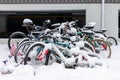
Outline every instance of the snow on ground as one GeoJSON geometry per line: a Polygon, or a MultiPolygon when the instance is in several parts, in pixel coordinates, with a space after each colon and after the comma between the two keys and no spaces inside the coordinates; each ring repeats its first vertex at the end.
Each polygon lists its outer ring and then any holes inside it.
{"type": "Polygon", "coordinates": [[[6,71],[10,70],[10,73],[12,70],[12,73],[6,74],[4,75],[0,73],[0,80],[119,80],[120,78],[120,45],[116,46],[112,46],[111,49],[112,47],[112,57],[109,59],[104,59],[105,65],[105,66],[94,68],[86,68],[78,67],[75,69],[66,69],[63,64],[54,63],[54,64],[47,66],[41,66],[37,68],[33,68],[32,66],[27,65],[23,66],[25,65],[19,65],[19,66],[14,63],[13,59],[9,60],[11,59],[8,58],[9,52],[8,48],[6,44],[0,44],[0,71],[5,70],[3,71],[7,70],[6,71]],[[5,65],[4,66],[3,61],[6,61],[4,60],[8,60],[8,63],[5,65]],[[17,67],[14,67],[15,66],[17,67]]]}

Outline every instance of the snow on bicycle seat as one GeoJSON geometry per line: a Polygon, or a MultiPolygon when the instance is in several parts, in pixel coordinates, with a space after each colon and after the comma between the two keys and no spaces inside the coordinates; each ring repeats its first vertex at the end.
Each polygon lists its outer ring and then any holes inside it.
{"type": "Polygon", "coordinates": [[[91,30],[82,30],[83,33],[88,34],[93,34],[95,33],[91,30]]]}
{"type": "Polygon", "coordinates": [[[96,33],[103,33],[103,32],[99,30],[100,31],[93,31],[96,33]]]}
{"type": "Polygon", "coordinates": [[[32,20],[27,18],[26,17],[23,21],[23,23],[22,27],[26,27],[33,26],[34,25],[32,20]]]}
{"type": "Polygon", "coordinates": [[[105,32],[108,30],[105,28],[99,30],[104,33],[105,32]]]}
{"type": "Polygon", "coordinates": [[[105,28],[103,29],[101,29],[97,31],[93,31],[96,33],[103,33],[107,31],[107,29],[105,28]]]}
{"type": "Polygon", "coordinates": [[[90,22],[84,26],[84,28],[91,29],[93,29],[96,24],[96,22],[90,22]]]}

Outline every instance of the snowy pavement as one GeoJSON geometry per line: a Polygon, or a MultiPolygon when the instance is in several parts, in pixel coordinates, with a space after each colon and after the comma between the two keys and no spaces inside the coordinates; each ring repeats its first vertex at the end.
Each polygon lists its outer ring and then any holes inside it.
{"type": "Polygon", "coordinates": [[[4,70],[8,71],[6,70],[11,70],[12,72],[13,73],[3,75],[3,74],[0,73],[0,80],[120,80],[120,45],[116,46],[112,46],[111,49],[112,47],[112,55],[110,59],[104,59],[104,63],[105,65],[100,67],[94,68],[86,68],[78,67],[75,69],[66,69],[63,64],[54,63],[54,64],[47,66],[41,66],[37,68],[33,68],[32,66],[27,65],[23,66],[25,65],[20,65],[18,66],[15,64],[13,59],[9,60],[8,55],[10,54],[8,48],[6,44],[0,44],[0,71],[4,70]],[[5,66],[3,63],[4,60],[8,60],[8,62],[5,66]],[[18,67],[13,67],[16,66],[18,67]]]}

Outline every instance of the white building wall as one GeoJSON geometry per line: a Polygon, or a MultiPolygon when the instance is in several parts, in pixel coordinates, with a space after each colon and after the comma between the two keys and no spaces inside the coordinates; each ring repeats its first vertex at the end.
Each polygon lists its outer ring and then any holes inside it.
{"type": "Polygon", "coordinates": [[[118,24],[119,16],[120,4],[106,4],[105,7],[105,27],[108,29],[107,34],[107,35],[116,37],[117,39],[118,37],[118,33],[119,25],[118,24]]]}
{"type": "Polygon", "coordinates": [[[92,4],[86,6],[86,23],[91,22],[96,22],[95,30],[99,30],[101,27],[101,5],[100,4],[94,5],[96,4],[90,5],[92,4]]]}
{"type": "MultiPolygon", "coordinates": [[[[93,21],[95,21],[97,23],[95,27],[96,30],[97,28],[97,30],[101,28],[101,4],[13,4],[15,5],[11,4],[1,4],[0,7],[0,11],[44,11],[59,10],[86,10],[86,23],[93,21]]],[[[118,12],[120,8],[120,5],[118,4],[105,4],[105,25],[104,27],[108,29],[107,33],[105,33],[112,36],[116,36],[114,37],[118,38],[118,12]]]]}

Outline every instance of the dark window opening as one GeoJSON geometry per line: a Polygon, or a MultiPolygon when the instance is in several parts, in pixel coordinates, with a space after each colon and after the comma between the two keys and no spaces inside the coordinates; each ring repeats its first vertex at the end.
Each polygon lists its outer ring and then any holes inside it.
{"type": "Polygon", "coordinates": [[[66,12],[68,11],[63,12],[65,11],[62,12],[58,11],[60,12],[55,11],[57,12],[47,12],[43,13],[45,12],[40,13],[36,12],[33,13],[29,12],[17,12],[16,14],[12,14],[7,16],[7,29],[6,36],[4,36],[0,35],[1,38],[5,38],[9,37],[10,34],[16,31],[21,31],[27,34],[27,32],[26,28],[22,27],[23,20],[26,18],[30,18],[34,23],[34,24],[42,26],[44,21],[47,19],[50,19],[51,20],[51,24],[58,23],[67,22],[65,21],[79,20],[78,25],[79,27],[83,27],[85,24],[86,19],[85,10],[81,10],[83,11],[70,11],[66,12]]]}

